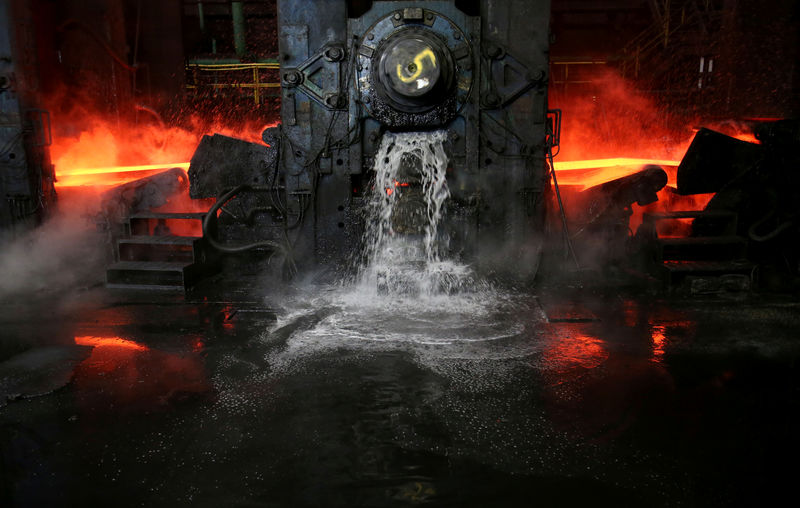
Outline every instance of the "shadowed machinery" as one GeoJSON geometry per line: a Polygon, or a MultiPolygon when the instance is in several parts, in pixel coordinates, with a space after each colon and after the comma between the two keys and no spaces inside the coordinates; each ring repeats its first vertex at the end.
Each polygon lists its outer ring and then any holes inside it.
{"type": "MultiPolygon", "coordinates": [[[[221,214],[213,227],[222,252],[242,252],[244,247],[278,254],[300,269],[319,266],[337,269],[350,263],[364,232],[366,203],[375,185],[376,154],[386,133],[445,131],[446,185],[450,195],[437,234],[443,237],[449,254],[493,272],[513,269],[515,277],[530,278],[535,274],[541,249],[548,178],[547,153],[557,134],[547,109],[549,1],[424,2],[362,2],[332,1],[278,2],[278,32],[281,90],[281,124],[263,132],[266,148],[217,135],[203,138],[189,169],[192,198],[225,197],[234,213],[221,214]]],[[[408,157],[392,191],[397,194],[396,230],[414,234],[414,216],[419,214],[420,158],[408,157]]]]}

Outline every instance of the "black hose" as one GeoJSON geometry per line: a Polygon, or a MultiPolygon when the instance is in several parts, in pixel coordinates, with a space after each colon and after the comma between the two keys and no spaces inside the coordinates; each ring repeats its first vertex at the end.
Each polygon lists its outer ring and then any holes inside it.
{"type": "Polygon", "coordinates": [[[751,225],[748,229],[748,235],[751,240],[758,242],[765,242],[775,238],[794,224],[794,218],[785,221],[768,233],[764,235],[759,235],[756,230],[759,228],[777,214],[778,210],[778,200],[776,192],[773,190],[768,190],[766,193],[771,200],[772,206],[770,210],[760,219],[751,225]]]}
{"type": "Polygon", "coordinates": [[[250,185],[243,184],[227,192],[218,198],[215,204],[211,207],[203,220],[202,227],[204,237],[212,247],[221,252],[228,253],[239,253],[262,247],[268,247],[278,251],[285,255],[287,259],[291,259],[288,250],[284,245],[277,242],[266,240],[238,246],[227,246],[220,243],[214,238],[209,231],[210,223],[216,216],[217,211],[237,194],[250,188],[250,185]]]}
{"type": "Polygon", "coordinates": [[[574,250],[570,236],[565,212],[556,175],[551,147],[548,147],[547,155],[550,165],[550,169],[553,182],[556,193],[563,229],[563,231],[567,247],[577,270],[580,270],[580,265],[574,250]]]}
{"type": "Polygon", "coordinates": [[[790,228],[794,224],[792,220],[784,222],[770,232],[765,235],[758,235],[756,232],[757,227],[761,225],[764,221],[763,220],[751,226],[748,231],[748,235],[751,240],[758,242],[765,242],[773,239],[780,235],[784,231],[790,228]]]}

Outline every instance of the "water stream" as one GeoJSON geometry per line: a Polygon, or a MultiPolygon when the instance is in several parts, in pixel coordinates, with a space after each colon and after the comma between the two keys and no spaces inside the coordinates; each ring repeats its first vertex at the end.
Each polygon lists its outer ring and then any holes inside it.
{"type": "Polygon", "coordinates": [[[273,366],[285,366],[306,355],[339,348],[366,350],[402,349],[421,356],[484,357],[529,354],[508,345],[523,335],[525,326],[516,316],[527,313],[518,298],[495,287],[475,275],[471,267],[447,256],[448,238],[439,227],[450,196],[445,178],[448,162],[444,147],[446,132],[425,133],[386,133],[376,156],[375,177],[369,198],[362,265],[355,281],[346,285],[312,289],[287,301],[271,334],[286,338],[286,348],[272,360],[273,366]],[[505,338],[503,348],[488,345],[505,338]]]}

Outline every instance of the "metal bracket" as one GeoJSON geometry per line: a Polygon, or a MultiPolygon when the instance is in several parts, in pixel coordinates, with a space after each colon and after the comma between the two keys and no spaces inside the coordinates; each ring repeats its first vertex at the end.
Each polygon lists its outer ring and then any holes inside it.
{"type": "Polygon", "coordinates": [[[506,52],[505,48],[497,44],[489,42],[484,49],[484,57],[488,59],[488,71],[486,86],[486,93],[482,94],[482,107],[489,109],[497,109],[506,107],[532,89],[545,83],[546,75],[544,70],[532,71],[506,52]]]}
{"type": "Polygon", "coordinates": [[[546,143],[550,150],[560,147],[560,140],[562,117],[562,109],[552,109],[547,111],[547,120],[546,143]]]}
{"type": "Polygon", "coordinates": [[[347,102],[346,98],[341,92],[341,65],[346,55],[344,45],[333,45],[325,46],[295,69],[284,69],[282,73],[282,81],[286,87],[295,87],[329,110],[345,108],[347,102]]]}

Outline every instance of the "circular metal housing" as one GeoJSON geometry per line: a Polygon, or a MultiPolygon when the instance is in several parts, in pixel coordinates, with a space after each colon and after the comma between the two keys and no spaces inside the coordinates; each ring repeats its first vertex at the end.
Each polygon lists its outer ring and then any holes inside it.
{"type": "Polygon", "coordinates": [[[447,18],[433,11],[425,10],[424,16],[406,20],[403,11],[392,12],[378,21],[367,30],[359,49],[357,70],[358,88],[362,103],[372,117],[391,128],[429,128],[443,125],[452,120],[467,100],[472,89],[472,47],[463,31],[447,18]]]}
{"type": "Polygon", "coordinates": [[[373,65],[373,81],[379,94],[397,110],[407,112],[419,112],[428,110],[440,103],[453,91],[453,64],[450,52],[441,39],[425,30],[414,28],[406,28],[395,33],[378,48],[377,65],[373,65]]]}

